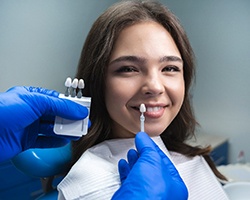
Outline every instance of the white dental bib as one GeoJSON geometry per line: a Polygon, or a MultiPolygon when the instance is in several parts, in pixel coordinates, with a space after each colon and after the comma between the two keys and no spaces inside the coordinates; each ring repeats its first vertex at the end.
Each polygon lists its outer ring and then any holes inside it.
{"type": "MultiPolygon", "coordinates": [[[[59,193],[58,200],[71,199],[106,200],[111,199],[116,190],[120,187],[120,180],[118,170],[118,163],[121,158],[127,159],[127,153],[129,149],[135,149],[134,138],[129,139],[117,139],[107,140],[99,144],[92,147],[83,153],[81,157],[75,164],[67,175],[57,187],[59,193]]],[[[222,187],[202,156],[198,156],[190,158],[178,153],[168,151],[160,137],[152,138],[164,153],[172,160],[188,189],[189,195],[189,200],[209,200],[213,199],[220,200],[226,200],[228,199],[222,187]]]]}

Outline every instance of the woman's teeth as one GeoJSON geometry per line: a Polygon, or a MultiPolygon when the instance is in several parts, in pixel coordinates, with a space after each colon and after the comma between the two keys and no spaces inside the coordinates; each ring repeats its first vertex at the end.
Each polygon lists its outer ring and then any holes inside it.
{"type": "Polygon", "coordinates": [[[146,110],[148,112],[156,112],[160,110],[161,109],[163,108],[161,107],[147,107],[146,110]]]}

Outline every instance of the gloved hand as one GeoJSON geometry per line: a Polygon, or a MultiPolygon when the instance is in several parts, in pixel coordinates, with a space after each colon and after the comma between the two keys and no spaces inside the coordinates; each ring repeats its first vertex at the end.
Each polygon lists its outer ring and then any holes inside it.
{"type": "Polygon", "coordinates": [[[56,147],[64,145],[72,139],[77,139],[72,137],[64,137],[56,135],[53,131],[53,128],[55,116],[61,116],[61,117],[73,120],[79,120],[85,118],[88,113],[88,109],[76,103],[69,100],[58,98],[59,93],[55,91],[49,90],[43,88],[29,87],[14,87],[4,93],[0,93],[0,161],[6,160],[27,149],[36,147],[39,148],[56,147]]]}
{"type": "Polygon", "coordinates": [[[121,159],[118,164],[121,182],[121,186],[116,192],[112,198],[112,200],[130,199],[151,200],[163,199],[167,200],[171,199],[178,200],[186,200],[188,197],[188,192],[186,187],[178,172],[172,163],[169,159],[159,148],[146,133],[142,132],[138,132],[135,138],[135,142],[137,150],[130,150],[128,153],[128,161],[121,159]]]}

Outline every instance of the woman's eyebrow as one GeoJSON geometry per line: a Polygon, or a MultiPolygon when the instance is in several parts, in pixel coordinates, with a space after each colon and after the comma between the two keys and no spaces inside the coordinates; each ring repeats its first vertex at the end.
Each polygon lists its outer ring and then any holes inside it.
{"type": "Polygon", "coordinates": [[[135,56],[123,56],[119,57],[113,60],[109,63],[110,65],[114,63],[125,61],[136,62],[134,63],[143,64],[147,61],[145,60],[147,59],[139,57],[135,56]]]}
{"type": "MultiPolygon", "coordinates": [[[[147,61],[147,59],[142,57],[134,56],[130,56],[131,55],[127,56],[122,56],[117,58],[113,60],[109,63],[110,65],[114,63],[122,62],[123,61],[127,61],[134,62],[140,64],[145,64],[147,61]]],[[[161,62],[176,61],[182,63],[183,63],[183,61],[180,57],[176,56],[164,56],[158,60],[160,61],[158,62],[163,63],[161,62]]]]}
{"type": "Polygon", "coordinates": [[[166,62],[171,61],[175,61],[183,63],[183,61],[180,57],[176,56],[165,56],[161,58],[160,58],[159,62],[166,62]]]}

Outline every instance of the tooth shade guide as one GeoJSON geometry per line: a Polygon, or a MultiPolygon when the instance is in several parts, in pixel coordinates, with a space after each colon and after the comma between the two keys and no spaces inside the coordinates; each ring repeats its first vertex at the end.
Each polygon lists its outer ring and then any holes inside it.
{"type": "Polygon", "coordinates": [[[141,104],[140,107],[140,112],[144,113],[145,111],[146,113],[146,109],[145,104],[141,104]]]}
{"type": "Polygon", "coordinates": [[[145,104],[141,104],[140,107],[140,113],[141,111],[140,120],[140,131],[143,132],[144,132],[144,124],[145,118],[143,114],[145,111],[146,113],[146,109],[145,104]]]}
{"type": "MultiPolygon", "coordinates": [[[[71,136],[78,137],[82,137],[82,136],[87,134],[88,133],[89,115],[87,117],[81,120],[72,120],[61,118],[63,117],[56,116],[53,130],[56,134],[61,135],[71,136]]],[[[59,98],[67,99],[73,101],[82,105],[88,108],[88,111],[90,111],[91,97],[84,97],[82,93],[84,88],[84,80],[82,79],[78,80],[77,78],[74,78],[73,83],[71,78],[67,77],[64,84],[66,88],[65,94],[59,94],[59,98]],[[77,90],[77,94],[76,96],[76,92],[77,90]]]]}
{"type": "Polygon", "coordinates": [[[82,96],[82,90],[84,87],[84,83],[83,79],[80,79],[78,83],[78,87],[79,89],[77,94],[77,98],[81,98],[82,96]]]}
{"type": "Polygon", "coordinates": [[[65,96],[69,96],[70,94],[70,88],[72,84],[72,79],[69,77],[68,77],[65,82],[66,89],[65,94],[65,96]]]}
{"type": "Polygon", "coordinates": [[[73,80],[69,77],[68,77],[65,82],[65,86],[67,87],[71,87],[72,81],[73,80]]]}
{"type": "Polygon", "coordinates": [[[65,82],[66,90],[64,96],[68,97],[71,96],[71,97],[75,97],[79,98],[79,99],[83,97],[83,93],[82,90],[83,90],[85,86],[84,81],[83,79],[79,79],[79,80],[76,78],[75,77],[72,82],[72,79],[69,77],[68,77],[65,82]],[[78,87],[78,92],[77,90],[78,87]]]}
{"type": "Polygon", "coordinates": [[[83,79],[80,79],[78,83],[78,87],[79,89],[83,89],[85,85],[84,86],[84,82],[83,79]]]}
{"type": "Polygon", "coordinates": [[[77,88],[78,84],[78,79],[75,78],[72,83],[72,87],[75,88],[77,88]]]}

